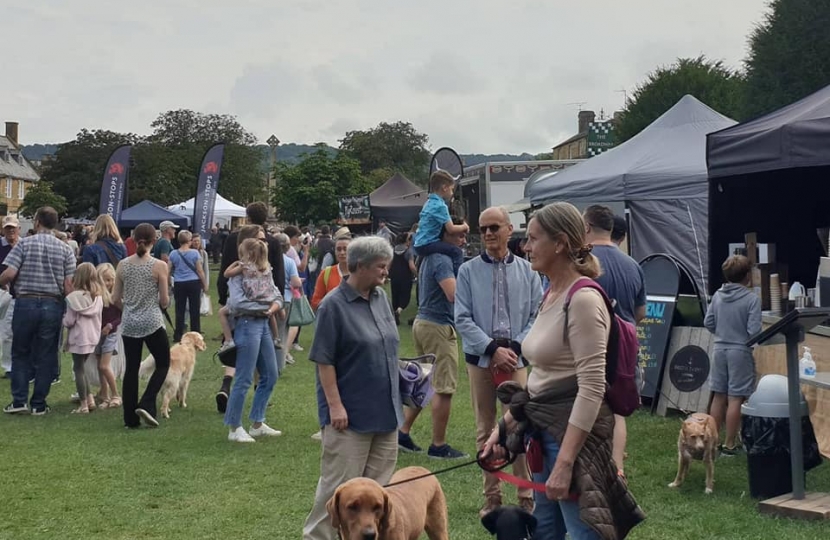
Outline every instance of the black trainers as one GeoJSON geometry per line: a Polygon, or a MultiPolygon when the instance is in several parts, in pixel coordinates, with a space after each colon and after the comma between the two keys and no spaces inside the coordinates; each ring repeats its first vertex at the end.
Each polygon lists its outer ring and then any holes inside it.
{"type": "Polygon", "coordinates": [[[428,451],[428,455],[430,458],[443,459],[457,459],[469,457],[467,456],[469,455],[453,448],[449,444],[445,444],[440,446],[430,445],[428,451]]]}
{"type": "Polygon", "coordinates": [[[406,434],[399,431],[398,434],[398,443],[399,449],[405,452],[421,452],[422,448],[415,444],[412,439],[410,434],[406,434]]]}
{"type": "Polygon", "coordinates": [[[25,404],[19,405],[13,404],[15,403],[11,403],[3,408],[3,412],[7,414],[19,414],[29,412],[28,406],[25,404]]]}
{"type": "Polygon", "coordinates": [[[226,412],[228,400],[228,393],[223,389],[218,392],[215,397],[218,412],[223,414],[226,412]]]}
{"type": "Polygon", "coordinates": [[[42,406],[44,407],[37,408],[33,408],[31,412],[32,417],[33,416],[43,416],[47,414],[52,410],[49,406],[42,406]]]}

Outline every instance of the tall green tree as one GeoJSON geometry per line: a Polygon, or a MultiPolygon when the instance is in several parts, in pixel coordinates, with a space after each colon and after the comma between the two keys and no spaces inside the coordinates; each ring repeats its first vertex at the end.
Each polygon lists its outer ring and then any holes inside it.
{"type": "Polygon", "coordinates": [[[328,221],[336,219],[338,214],[338,197],[353,194],[367,193],[368,186],[362,174],[359,162],[341,153],[333,157],[321,147],[313,153],[307,154],[296,166],[280,162],[276,166],[277,184],[272,196],[273,204],[277,208],[279,218],[288,222],[304,224],[309,222],[328,221]]]}
{"type": "Polygon", "coordinates": [[[136,144],[141,138],[133,134],[125,134],[104,130],[92,130],[82,129],[74,140],[60,145],[53,159],[47,162],[42,173],[42,180],[51,186],[55,193],[66,199],[68,214],[74,217],[90,217],[97,215],[103,170],[110,155],[115,148],[124,144],[136,144]]]}
{"type": "Polygon", "coordinates": [[[262,159],[261,150],[256,147],[257,139],[240,124],[236,118],[230,115],[206,114],[183,109],[162,113],[151,125],[153,131],[147,140],[150,145],[159,145],[165,147],[164,155],[172,162],[176,161],[180,166],[165,172],[180,189],[183,198],[195,195],[198,169],[205,151],[214,143],[225,142],[225,151],[218,191],[223,196],[240,204],[263,198],[265,194],[266,180],[262,159]]]}
{"type": "Polygon", "coordinates": [[[800,99],[830,84],[830,39],[827,32],[830,27],[830,2],[823,0],[772,0],[764,21],[754,29],[749,38],[749,53],[745,62],[746,72],[745,117],[750,118],[770,112],[800,99]]]}
{"type": "Polygon", "coordinates": [[[67,210],[67,201],[63,196],[59,195],[54,192],[50,183],[40,180],[33,185],[26,194],[23,202],[19,209],[20,214],[27,218],[32,218],[36,213],[38,209],[44,206],[49,206],[55,209],[59,216],[65,215],[67,210]]]}
{"type": "Polygon", "coordinates": [[[340,142],[340,150],[358,161],[364,174],[368,174],[377,169],[384,169],[402,173],[414,181],[422,183],[426,180],[431,154],[427,148],[428,136],[419,132],[408,122],[399,121],[391,124],[383,122],[374,128],[363,131],[359,130],[347,132],[340,142]]]}
{"type": "Polygon", "coordinates": [[[681,58],[674,64],[657,68],[635,89],[628,102],[616,129],[616,135],[618,143],[624,142],[637,134],[673,106],[686,94],[690,94],[720,113],[735,119],[740,118],[744,81],[741,74],[724,66],[721,61],[711,61],[702,56],[696,58],[681,58]]]}

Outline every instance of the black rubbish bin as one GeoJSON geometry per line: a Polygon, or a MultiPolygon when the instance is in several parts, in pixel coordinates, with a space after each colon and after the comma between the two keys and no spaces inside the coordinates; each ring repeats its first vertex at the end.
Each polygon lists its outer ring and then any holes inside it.
{"type": "MultiPolygon", "coordinates": [[[[753,498],[764,499],[776,497],[792,491],[792,473],[790,457],[790,436],[789,432],[787,378],[781,375],[767,375],[760,380],[756,390],[742,407],[742,420],[741,435],[747,455],[750,494],[753,498]]],[[[812,425],[809,418],[807,405],[802,395],[800,407],[802,412],[801,416],[805,471],[815,467],[822,462],[812,425]]]]}

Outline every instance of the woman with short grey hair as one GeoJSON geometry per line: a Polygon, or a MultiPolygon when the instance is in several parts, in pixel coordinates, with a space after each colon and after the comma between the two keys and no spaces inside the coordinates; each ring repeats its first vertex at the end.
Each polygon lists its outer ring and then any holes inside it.
{"type": "Polygon", "coordinates": [[[350,275],[357,271],[359,266],[368,267],[381,260],[391,261],[393,255],[393,251],[390,243],[384,238],[373,236],[359,238],[351,242],[347,251],[347,264],[350,275]]]}
{"type": "Polygon", "coordinates": [[[306,521],[303,532],[303,540],[326,540],[336,536],[326,509],[326,504],[340,484],[356,477],[368,477],[383,485],[389,481],[395,469],[398,449],[397,432],[403,421],[398,362],[399,335],[383,286],[392,256],[392,246],[381,237],[361,237],[350,242],[346,256],[350,274],[322,300],[317,313],[317,328],[308,358],[317,364],[318,391],[317,396],[319,424],[322,428],[322,449],[321,470],[313,508],[306,521]]]}
{"type": "Polygon", "coordinates": [[[278,323],[280,338],[284,352],[282,357],[285,362],[279,362],[279,370],[282,371],[284,363],[293,364],[295,362],[291,353],[291,345],[293,338],[289,339],[288,317],[290,313],[292,301],[296,295],[302,295],[302,282],[299,276],[298,268],[293,258],[288,255],[288,251],[290,247],[289,237],[283,233],[279,233],[274,236],[280,244],[285,268],[285,288],[283,317],[278,319],[278,323]]]}

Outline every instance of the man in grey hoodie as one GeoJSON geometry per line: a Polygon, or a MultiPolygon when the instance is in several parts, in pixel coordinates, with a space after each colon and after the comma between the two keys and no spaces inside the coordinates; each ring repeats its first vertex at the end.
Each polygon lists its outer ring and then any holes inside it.
{"type": "Polygon", "coordinates": [[[752,349],[745,345],[749,338],[762,330],[760,298],[749,289],[751,265],[748,259],[742,256],[732,256],[725,261],[722,267],[724,277],[727,282],[714,295],[705,318],[705,326],[715,337],[713,370],[711,378],[711,386],[714,396],[710,412],[720,427],[726,424],[726,438],[721,450],[723,455],[731,456],[736,454],[736,438],[741,418],[741,404],[753,393],[755,382],[755,368],[752,349]]]}

